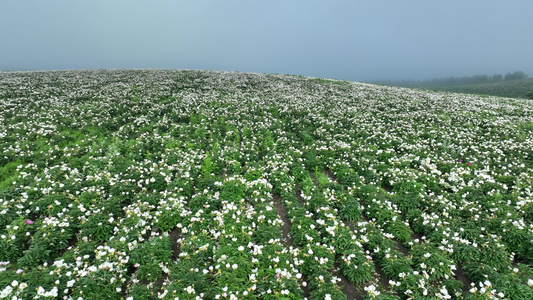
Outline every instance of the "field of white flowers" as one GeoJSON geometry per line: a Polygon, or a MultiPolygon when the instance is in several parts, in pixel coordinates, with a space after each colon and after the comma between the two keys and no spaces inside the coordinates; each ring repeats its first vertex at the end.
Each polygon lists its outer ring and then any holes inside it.
{"type": "Polygon", "coordinates": [[[467,96],[294,76],[182,70],[90,70],[84,71],[0,72],[0,298],[17,299],[413,299],[533,299],[533,102],[527,100],[467,96]]]}

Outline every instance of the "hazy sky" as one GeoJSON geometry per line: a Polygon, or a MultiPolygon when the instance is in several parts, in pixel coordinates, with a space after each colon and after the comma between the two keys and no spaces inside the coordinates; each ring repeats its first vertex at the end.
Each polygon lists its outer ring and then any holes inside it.
{"type": "Polygon", "coordinates": [[[384,79],[420,79],[438,77],[502,73],[520,70],[533,77],[533,0],[498,0],[301,0],[146,0],[58,1],[0,0],[0,69],[29,69],[150,68],[205,69],[269,73],[293,74],[361,81],[384,79]]]}

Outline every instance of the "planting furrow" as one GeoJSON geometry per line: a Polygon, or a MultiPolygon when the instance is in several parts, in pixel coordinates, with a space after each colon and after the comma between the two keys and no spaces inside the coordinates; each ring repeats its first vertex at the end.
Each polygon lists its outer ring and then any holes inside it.
{"type": "MultiPolygon", "coordinates": [[[[282,229],[283,241],[285,246],[291,250],[294,246],[294,241],[291,235],[291,222],[287,213],[285,206],[282,202],[284,202],[280,194],[276,193],[273,196],[274,202],[278,215],[283,221],[282,229]]],[[[303,296],[307,299],[310,295],[309,287],[307,286],[308,278],[306,274],[302,274],[301,279],[301,288],[303,292],[303,296]]]]}
{"type": "Polygon", "coordinates": [[[181,237],[181,231],[179,228],[175,228],[169,233],[169,237],[171,240],[172,256],[174,260],[178,258],[181,252],[181,248],[178,242],[177,242],[181,237]]]}
{"type": "Polygon", "coordinates": [[[293,246],[293,239],[290,234],[291,228],[291,224],[289,219],[287,213],[286,209],[282,202],[281,195],[276,193],[277,194],[273,194],[274,206],[278,215],[278,216],[283,222],[282,229],[282,233],[283,241],[286,247],[289,248],[293,246]]]}
{"type": "Polygon", "coordinates": [[[340,279],[339,283],[342,288],[343,293],[345,294],[347,299],[354,299],[361,300],[363,299],[361,291],[353,284],[352,284],[348,278],[343,272],[341,269],[339,262],[335,262],[334,267],[336,275],[340,278],[340,279]]]}
{"type": "Polygon", "coordinates": [[[287,208],[288,215],[291,221],[291,232],[293,239],[293,243],[297,245],[300,250],[298,257],[303,263],[301,271],[307,280],[305,283],[309,288],[309,296],[313,299],[319,299],[327,296],[331,297],[345,297],[341,287],[337,284],[341,279],[334,275],[334,270],[335,252],[334,247],[326,245],[318,230],[320,226],[313,218],[313,214],[305,209],[300,203],[296,195],[298,193],[293,189],[294,181],[288,173],[289,169],[285,169],[277,174],[272,175],[280,180],[273,182],[274,190],[279,191],[284,204],[287,208]]]}
{"type": "MultiPolygon", "coordinates": [[[[322,223],[324,219],[318,219],[317,222],[322,226],[322,230],[324,230],[334,237],[333,243],[335,244],[337,254],[337,262],[340,267],[342,278],[346,279],[343,283],[344,290],[351,295],[356,291],[359,296],[366,292],[369,296],[379,294],[380,290],[375,290],[374,284],[378,282],[384,283],[383,287],[388,287],[388,283],[380,274],[378,268],[376,271],[372,258],[368,255],[370,251],[362,249],[364,240],[358,237],[357,230],[347,225],[344,221],[338,222],[334,222],[332,227],[327,226],[328,222],[322,223]],[[379,279],[373,282],[374,277],[379,279]],[[366,285],[363,289],[363,284],[366,285]]],[[[301,183],[303,189],[310,189],[311,195],[307,200],[306,205],[311,205],[311,209],[316,209],[319,207],[333,207],[325,217],[330,220],[340,219],[337,215],[337,210],[335,207],[343,208],[338,206],[337,197],[344,197],[335,193],[340,190],[322,173],[316,171],[314,172],[307,172],[309,179],[304,179],[301,183]],[[309,180],[310,177],[315,180],[309,180]],[[316,197],[312,195],[316,193],[316,197]]],[[[356,215],[352,216],[356,219],[360,217],[356,215]]],[[[383,289],[382,293],[387,293],[383,289]]]]}

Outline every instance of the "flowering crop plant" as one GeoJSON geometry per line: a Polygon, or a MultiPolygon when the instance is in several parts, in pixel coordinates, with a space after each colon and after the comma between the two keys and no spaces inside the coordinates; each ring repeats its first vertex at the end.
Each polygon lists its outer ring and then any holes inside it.
{"type": "Polygon", "coordinates": [[[297,76],[185,70],[81,70],[77,71],[3,72],[0,76],[0,299],[447,299],[533,299],[533,102],[527,100],[433,92],[297,76]]]}

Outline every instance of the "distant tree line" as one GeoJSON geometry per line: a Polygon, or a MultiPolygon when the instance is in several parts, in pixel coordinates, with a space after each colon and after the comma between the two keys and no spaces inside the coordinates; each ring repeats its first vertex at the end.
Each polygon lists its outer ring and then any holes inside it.
{"type": "Polygon", "coordinates": [[[507,73],[505,76],[505,80],[514,80],[526,78],[529,77],[522,71],[516,71],[512,73],[507,73]]]}
{"type": "MultiPolygon", "coordinates": [[[[423,86],[440,85],[463,84],[467,84],[489,82],[494,82],[506,80],[517,80],[529,77],[522,71],[514,71],[513,73],[509,72],[505,75],[499,74],[495,74],[491,76],[485,74],[470,76],[458,77],[454,77],[436,78],[425,80],[420,81],[408,80],[402,80],[402,81],[393,83],[393,84],[403,86],[417,86],[415,87],[423,86]]],[[[392,82],[382,82],[388,84],[392,82]]]]}

